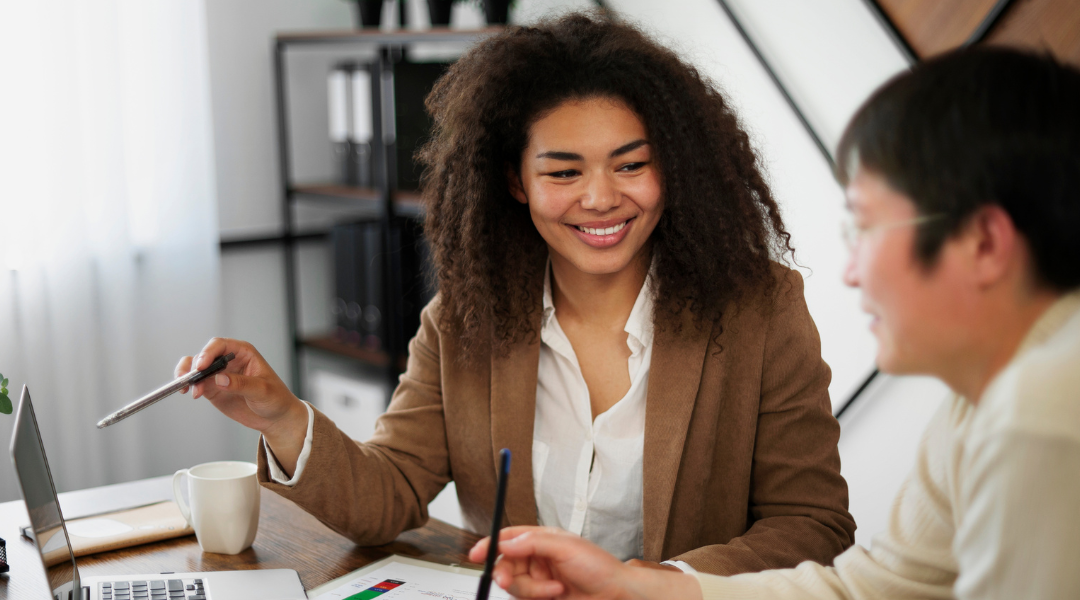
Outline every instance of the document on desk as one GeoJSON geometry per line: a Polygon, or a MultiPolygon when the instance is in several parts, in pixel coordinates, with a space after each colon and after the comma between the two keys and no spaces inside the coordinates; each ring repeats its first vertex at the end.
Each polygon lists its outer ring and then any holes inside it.
{"type": "MultiPolygon", "coordinates": [[[[392,556],[307,592],[310,600],[475,600],[481,572],[477,570],[440,565],[399,556],[392,556]]],[[[509,595],[495,584],[491,586],[490,600],[509,600],[509,595]]]]}

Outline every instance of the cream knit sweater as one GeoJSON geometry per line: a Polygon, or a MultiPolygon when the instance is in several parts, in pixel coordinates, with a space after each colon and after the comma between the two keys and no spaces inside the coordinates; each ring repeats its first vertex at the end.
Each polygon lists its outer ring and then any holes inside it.
{"type": "Polygon", "coordinates": [[[834,568],[806,562],[794,568],[724,578],[698,574],[705,599],[817,598],[821,599],[936,598],[1034,600],[1039,599],[1080,599],[1080,294],[1074,293],[1059,300],[1035,324],[1012,361],[991,384],[977,407],[958,397],[944,403],[924,432],[915,466],[895,498],[887,530],[874,537],[870,551],[856,545],[836,558],[834,568]]]}

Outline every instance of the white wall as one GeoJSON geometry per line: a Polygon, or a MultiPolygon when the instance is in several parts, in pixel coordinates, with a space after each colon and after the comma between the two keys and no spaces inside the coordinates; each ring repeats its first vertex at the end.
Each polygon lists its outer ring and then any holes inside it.
{"type": "MultiPolygon", "coordinates": [[[[62,491],[164,474],[204,461],[231,457],[231,424],[215,419],[212,407],[175,397],[104,431],[94,426],[100,418],[168,380],[179,357],[202,344],[217,327],[218,278],[215,185],[204,6],[183,0],[71,2],[0,2],[0,72],[4,73],[0,107],[0,218],[4,228],[0,251],[0,366],[11,381],[11,397],[18,402],[21,384],[29,386],[57,488],[62,491]]],[[[0,502],[18,498],[11,462],[0,459],[0,502]]],[[[0,415],[0,448],[7,448],[12,418],[0,415]]]]}
{"type": "Polygon", "coordinates": [[[882,376],[871,385],[864,397],[842,416],[839,448],[842,460],[843,473],[849,484],[849,509],[857,523],[856,542],[868,547],[872,536],[886,529],[893,499],[915,462],[916,449],[923,430],[942,402],[951,395],[951,391],[937,379],[926,377],[898,377],[882,376]]]}
{"type": "Polygon", "coordinates": [[[274,86],[272,76],[272,42],[274,33],[280,30],[345,29],[353,26],[349,3],[339,0],[205,0],[217,174],[219,228],[226,233],[278,231],[281,224],[274,86]]]}

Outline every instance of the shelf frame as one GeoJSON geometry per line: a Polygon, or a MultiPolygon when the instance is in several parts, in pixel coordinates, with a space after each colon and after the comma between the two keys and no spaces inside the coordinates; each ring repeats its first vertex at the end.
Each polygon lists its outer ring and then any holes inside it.
{"type": "Polygon", "coordinates": [[[504,30],[501,26],[468,31],[434,28],[423,31],[401,30],[397,31],[363,30],[317,32],[281,32],[274,37],[273,47],[280,196],[283,227],[280,236],[260,236],[221,241],[221,249],[227,249],[282,244],[285,276],[287,329],[290,341],[291,388],[298,396],[304,393],[304,377],[301,351],[312,349],[347,357],[385,370],[389,391],[396,387],[397,376],[404,368],[407,351],[405,332],[399,331],[400,309],[396,292],[400,287],[400,265],[391,249],[390,230],[397,216],[420,217],[423,211],[419,193],[396,190],[397,179],[394,83],[394,66],[410,44],[447,42],[469,44],[504,30]],[[300,303],[296,260],[298,243],[324,240],[329,236],[324,231],[298,231],[292,207],[306,199],[377,206],[383,245],[383,285],[386,331],[385,352],[375,352],[343,344],[328,336],[301,337],[299,330],[300,303]],[[289,49],[328,45],[375,47],[378,57],[372,65],[372,159],[374,187],[364,188],[335,184],[300,184],[293,181],[287,76],[289,49]]]}

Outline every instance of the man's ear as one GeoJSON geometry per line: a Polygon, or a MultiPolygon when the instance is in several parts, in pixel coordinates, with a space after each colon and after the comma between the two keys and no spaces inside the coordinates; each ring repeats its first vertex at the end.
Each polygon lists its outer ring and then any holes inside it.
{"type": "Polygon", "coordinates": [[[510,194],[520,203],[528,205],[528,198],[524,191],[520,176],[514,168],[508,164],[506,168],[506,177],[510,194]]]}
{"type": "Polygon", "coordinates": [[[1010,215],[999,205],[986,205],[978,210],[972,217],[966,229],[966,235],[971,236],[971,257],[976,281],[983,286],[994,286],[1014,268],[1029,268],[1027,258],[1024,254],[1022,240],[1010,215]]]}

